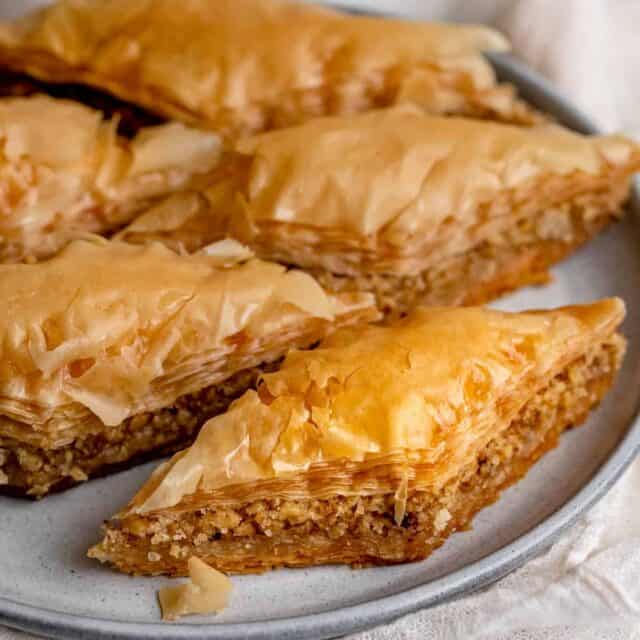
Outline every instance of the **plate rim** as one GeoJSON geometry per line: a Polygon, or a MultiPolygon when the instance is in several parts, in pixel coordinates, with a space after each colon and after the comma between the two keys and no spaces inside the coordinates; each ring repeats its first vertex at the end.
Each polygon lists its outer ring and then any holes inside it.
{"type": "MultiPolygon", "coordinates": [[[[640,452],[640,393],[627,431],[600,466],[578,492],[554,512],[511,543],[462,568],[438,578],[391,595],[324,612],[269,620],[240,623],[196,623],[122,622],[96,617],[72,614],[17,602],[0,596],[0,623],[16,629],[62,640],[238,640],[264,640],[275,637],[285,640],[306,638],[319,640],[355,632],[389,622],[414,611],[436,605],[481,588],[503,577],[546,549],[583,514],[604,496],[640,452]]],[[[544,78],[509,54],[488,54],[489,58],[500,77],[516,85],[520,93],[533,104],[551,113],[572,129],[585,133],[600,133],[592,121],[566,99],[544,78]]],[[[640,182],[634,181],[629,214],[638,220],[640,215],[640,182]]]]}

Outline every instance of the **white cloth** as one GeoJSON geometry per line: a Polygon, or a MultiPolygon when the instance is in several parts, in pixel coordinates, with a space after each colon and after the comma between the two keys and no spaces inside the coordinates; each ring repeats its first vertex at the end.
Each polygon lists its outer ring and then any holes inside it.
{"type": "MultiPolygon", "coordinates": [[[[640,510],[629,506],[640,503],[640,460],[633,465],[616,487],[548,552],[486,590],[451,603],[409,615],[389,625],[351,636],[351,640],[614,640],[640,640],[640,510]]],[[[635,38],[640,22],[640,0],[445,0],[342,0],[342,4],[423,18],[483,21],[495,24],[512,38],[516,54],[550,78],[560,89],[607,130],[621,130],[640,136],[640,83],[640,49],[635,38]]],[[[0,0],[0,14],[13,14],[31,4],[44,4],[43,0],[0,0]]],[[[28,640],[31,636],[0,628],[0,640],[28,640]]]]}
{"type": "Polygon", "coordinates": [[[407,640],[427,638],[434,640],[611,640],[619,638],[640,638],[640,511],[629,506],[636,504],[640,493],[640,465],[637,461],[609,494],[545,554],[486,590],[454,602],[407,616],[392,624],[352,636],[352,640],[407,640]]]}

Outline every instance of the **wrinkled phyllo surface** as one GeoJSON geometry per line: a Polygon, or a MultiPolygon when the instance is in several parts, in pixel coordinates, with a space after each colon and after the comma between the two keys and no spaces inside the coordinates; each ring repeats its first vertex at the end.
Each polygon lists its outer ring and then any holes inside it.
{"type": "Polygon", "coordinates": [[[123,139],[116,134],[117,119],[105,120],[100,112],[70,101],[41,96],[0,99],[0,262],[14,262],[44,258],[53,254],[73,238],[84,233],[107,233],[123,226],[159,198],[178,190],[196,187],[219,161],[221,143],[217,135],[174,123],[143,129],[131,140],[123,139]]]}
{"type": "Polygon", "coordinates": [[[567,255],[618,215],[629,191],[631,175],[640,168],[640,148],[619,136],[588,137],[551,125],[527,128],[467,119],[426,116],[414,107],[404,106],[355,116],[327,118],[254,137],[238,143],[236,152],[225,155],[224,172],[219,172],[205,190],[178,194],[146,212],[121,233],[131,243],[153,239],[191,251],[227,233],[250,245],[260,257],[301,267],[314,275],[330,291],[373,291],[384,311],[406,311],[417,304],[450,305],[481,303],[518,286],[547,281],[549,266],[567,255]]]}
{"type": "MultiPolygon", "coordinates": [[[[497,84],[493,70],[480,52],[505,50],[509,47],[502,35],[485,27],[422,23],[349,15],[303,3],[280,0],[184,0],[177,5],[174,0],[61,0],[18,21],[0,25],[0,65],[50,82],[87,84],[165,116],[209,127],[231,137],[297,123],[321,115],[358,112],[408,100],[435,114],[453,113],[527,123],[537,119],[532,109],[517,99],[511,87],[497,84]]],[[[22,77],[14,80],[18,91],[30,90],[22,77]]]]}
{"type": "Polygon", "coordinates": [[[454,531],[467,528],[475,512],[496,499],[501,490],[521,477],[542,454],[555,445],[562,430],[582,422],[608,389],[623,358],[624,340],[616,331],[625,311],[621,300],[611,299],[584,306],[511,314],[479,308],[421,308],[394,325],[339,330],[313,351],[289,353],[278,372],[263,375],[256,390],[249,391],[203,428],[194,444],[159,467],[125,510],[106,526],[104,538],[89,554],[130,574],[186,574],[188,559],[194,555],[222,571],[245,573],[283,566],[348,563],[356,566],[405,562],[424,558],[454,531]]]}
{"type": "Polygon", "coordinates": [[[373,302],[369,295],[328,295],[309,275],[252,258],[231,240],[211,247],[206,254],[179,256],[160,244],[141,247],[98,239],[93,242],[76,240],[49,261],[31,265],[0,265],[0,415],[0,485],[12,492],[40,496],[132,461],[185,447],[208,418],[225,409],[231,401],[252,386],[259,372],[272,369],[290,347],[308,347],[327,335],[334,327],[374,317],[373,302]]]}

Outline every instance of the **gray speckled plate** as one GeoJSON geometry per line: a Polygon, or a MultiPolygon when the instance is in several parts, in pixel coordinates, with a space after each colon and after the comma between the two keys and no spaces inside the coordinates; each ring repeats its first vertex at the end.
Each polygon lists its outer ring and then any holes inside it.
{"type": "MultiPolygon", "coordinates": [[[[167,579],[135,579],[112,572],[85,558],[85,551],[96,539],[100,522],[124,504],[150,472],[152,464],[93,482],[35,504],[0,497],[0,622],[55,638],[115,639],[120,638],[153,639],[327,638],[382,623],[421,607],[430,606],[498,579],[544,549],[607,490],[632,460],[640,444],[640,423],[635,420],[640,394],[640,234],[637,204],[632,215],[555,270],[556,280],[547,288],[524,290],[501,301],[498,306],[507,309],[553,306],[619,294],[630,307],[624,330],[630,342],[625,365],[614,390],[584,427],[564,435],[561,445],[533,469],[526,478],[476,518],[473,531],[457,534],[425,562],[393,567],[354,571],[340,566],[306,570],[283,570],[261,576],[235,577],[231,606],[219,617],[187,619],[179,624],[160,624],[155,592],[167,579]]],[[[516,83],[525,97],[576,129],[593,132],[592,126],[541,79],[509,58],[494,58],[502,77],[516,83]]]]}

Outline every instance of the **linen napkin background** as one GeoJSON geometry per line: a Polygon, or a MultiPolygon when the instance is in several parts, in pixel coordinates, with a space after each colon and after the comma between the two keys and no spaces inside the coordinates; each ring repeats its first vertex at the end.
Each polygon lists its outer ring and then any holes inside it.
{"type": "MultiPolygon", "coordinates": [[[[353,640],[640,640],[640,460],[633,465],[613,490],[548,552],[490,588],[454,602],[407,616],[391,624],[348,637],[353,640]]],[[[454,0],[342,0],[340,4],[402,15],[432,19],[484,22],[497,26],[512,39],[515,54],[540,71],[606,131],[620,131],[640,137],[640,46],[636,38],[640,30],[640,0],[454,0]]],[[[36,5],[46,4],[46,0],[0,0],[0,16],[13,17],[36,5]]],[[[0,640],[28,640],[30,636],[0,627],[0,640]]]]}

